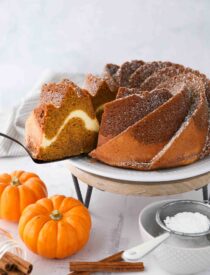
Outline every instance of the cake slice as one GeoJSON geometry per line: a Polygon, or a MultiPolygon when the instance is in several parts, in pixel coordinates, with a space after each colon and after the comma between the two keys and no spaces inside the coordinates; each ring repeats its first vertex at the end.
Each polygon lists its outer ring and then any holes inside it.
{"type": "Polygon", "coordinates": [[[55,160],[90,152],[95,147],[97,140],[97,135],[99,127],[92,104],[90,96],[86,90],[80,88],[70,81],[64,80],[58,83],[50,83],[44,85],[41,92],[40,103],[32,112],[25,125],[25,137],[26,145],[31,152],[34,158],[42,160],[55,160]]]}
{"type": "Polygon", "coordinates": [[[97,117],[100,123],[101,119],[101,115],[102,117],[104,103],[106,103],[115,99],[116,97],[116,92],[110,90],[109,86],[107,85],[106,81],[99,77],[97,77],[91,74],[87,74],[89,75],[86,75],[84,83],[84,88],[88,91],[91,96],[94,109],[97,117]]]}

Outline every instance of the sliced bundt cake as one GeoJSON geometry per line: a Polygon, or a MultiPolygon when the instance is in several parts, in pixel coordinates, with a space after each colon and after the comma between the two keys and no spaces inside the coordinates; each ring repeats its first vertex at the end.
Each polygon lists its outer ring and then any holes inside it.
{"type": "Polygon", "coordinates": [[[89,154],[93,157],[110,165],[141,170],[151,170],[186,165],[191,163],[210,154],[210,82],[206,76],[190,68],[168,62],[153,62],[145,63],[140,61],[135,63],[134,69],[126,70],[130,63],[126,62],[122,66],[112,65],[114,69],[110,77],[118,88],[117,99],[105,105],[99,134],[98,147],[89,154]]]}
{"type": "Polygon", "coordinates": [[[44,85],[41,94],[40,103],[28,119],[26,125],[26,143],[35,158],[45,160],[59,159],[92,151],[90,156],[109,165],[140,170],[151,170],[186,165],[210,155],[210,80],[202,73],[175,63],[158,61],[150,62],[145,62],[141,60],[134,60],[120,65],[110,64],[106,65],[103,73],[100,77],[88,74],[85,79],[84,85],[85,89],[81,89],[73,83],[67,80],[61,82],[44,85]],[[97,145],[98,121],[101,122],[97,145]]]}
{"type": "Polygon", "coordinates": [[[32,153],[34,158],[44,160],[51,160],[60,159],[71,156],[89,152],[95,147],[97,140],[97,134],[99,126],[94,111],[90,96],[86,90],[80,88],[70,81],[64,80],[59,83],[50,83],[43,86],[41,93],[40,104],[35,108],[26,122],[25,131],[25,135],[26,145],[32,153]]]}

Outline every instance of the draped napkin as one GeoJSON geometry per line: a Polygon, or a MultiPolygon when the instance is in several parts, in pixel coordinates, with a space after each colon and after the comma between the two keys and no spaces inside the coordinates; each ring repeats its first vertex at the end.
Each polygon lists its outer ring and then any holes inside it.
{"type": "MultiPolygon", "coordinates": [[[[84,76],[83,74],[72,74],[68,73],[56,72],[49,70],[45,70],[42,74],[40,78],[35,84],[29,92],[25,98],[23,98],[19,105],[14,107],[10,110],[6,112],[0,113],[0,132],[8,135],[14,138],[23,143],[24,143],[24,137],[25,123],[27,118],[30,114],[32,110],[36,107],[39,101],[39,97],[41,88],[44,83],[53,82],[57,82],[63,79],[67,78],[71,80],[81,86],[82,86],[83,82],[84,76]]],[[[0,157],[5,157],[7,156],[14,157],[26,155],[26,153],[22,147],[15,143],[5,138],[0,138],[0,157]]]]}

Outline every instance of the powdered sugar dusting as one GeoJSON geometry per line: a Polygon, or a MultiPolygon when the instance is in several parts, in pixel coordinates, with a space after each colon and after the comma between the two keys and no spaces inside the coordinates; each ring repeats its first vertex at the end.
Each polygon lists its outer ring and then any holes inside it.
{"type": "Polygon", "coordinates": [[[171,217],[168,216],[164,221],[165,224],[170,230],[185,233],[189,233],[189,234],[206,232],[209,230],[210,226],[210,222],[207,216],[197,212],[196,213],[190,212],[181,212],[171,217]]]}

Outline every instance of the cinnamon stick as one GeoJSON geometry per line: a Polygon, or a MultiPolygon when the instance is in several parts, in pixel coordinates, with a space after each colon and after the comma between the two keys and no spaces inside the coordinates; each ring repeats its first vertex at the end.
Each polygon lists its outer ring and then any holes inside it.
{"type": "Polygon", "coordinates": [[[2,269],[6,269],[8,271],[19,271],[26,274],[32,273],[31,272],[33,268],[32,264],[19,257],[12,253],[8,252],[6,252],[3,256],[0,262],[2,261],[10,265],[10,269],[4,268],[2,269]]]}
{"type": "Polygon", "coordinates": [[[122,255],[124,251],[120,251],[120,252],[114,254],[105,258],[104,258],[98,262],[110,262],[119,261],[123,260],[122,255]]]}
{"type": "MultiPolygon", "coordinates": [[[[98,262],[108,262],[121,261],[122,259],[122,255],[124,251],[120,251],[120,252],[114,254],[105,258],[104,258],[98,262]]],[[[90,275],[90,272],[86,271],[80,272],[74,271],[76,272],[72,272],[69,274],[74,275],[90,275]]]]}
{"type": "Polygon", "coordinates": [[[131,272],[142,271],[144,270],[144,266],[142,262],[137,262],[133,263],[127,262],[70,262],[70,271],[79,271],[98,272],[131,272]]]}
{"type": "Polygon", "coordinates": [[[15,264],[7,260],[8,259],[3,256],[0,260],[0,269],[6,271],[11,271],[16,269],[17,267],[15,264]]]}
{"type": "Polygon", "coordinates": [[[6,271],[1,268],[0,269],[0,275],[8,275],[7,271],[6,271]]]}
{"type": "Polygon", "coordinates": [[[9,275],[25,275],[25,273],[18,271],[10,271],[6,274],[9,275]]]}

